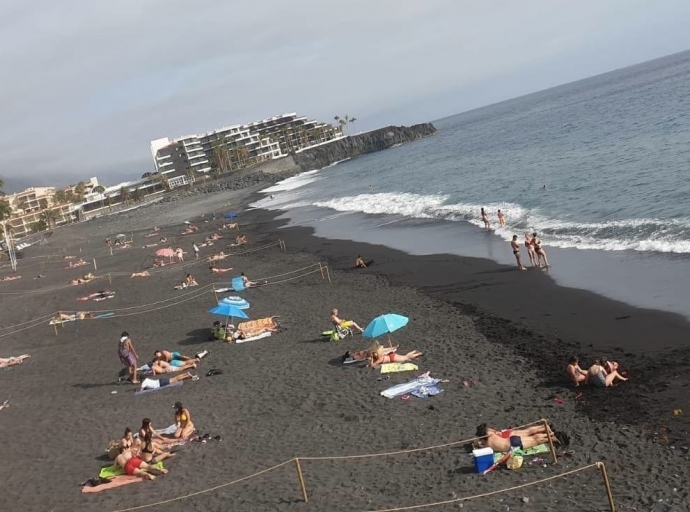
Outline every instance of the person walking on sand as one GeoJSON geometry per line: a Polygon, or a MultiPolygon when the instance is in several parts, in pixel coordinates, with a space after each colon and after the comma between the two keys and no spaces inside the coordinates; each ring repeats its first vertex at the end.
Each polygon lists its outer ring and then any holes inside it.
{"type": "Polygon", "coordinates": [[[511,246],[514,256],[515,256],[518,267],[521,270],[526,270],[526,268],[521,264],[520,247],[518,241],[517,243],[518,237],[517,235],[513,235],[511,243],[510,242],[511,246]]]}
{"type": "Polygon", "coordinates": [[[532,267],[538,267],[537,258],[531,239],[528,233],[525,233],[525,247],[527,248],[528,254],[532,267]]]}
{"type": "Polygon", "coordinates": [[[180,263],[183,263],[184,261],[183,254],[184,254],[182,249],[183,248],[179,247],[175,250],[175,255],[180,263]]]}
{"type": "Polygon", "coordinates": [[[538,237],[536,232],[534,232],[532,237],[531,244],[534,249],[537,259],[538,265],[541,269],[541,260],[543,259],[544,263],[544,267],[549,267],[550,265],[545,252],[541,245],[541,242],[538,237]]]}
{"type": "Polygon", "coordinates": [[[195,255],[195,259],[199,260],[199,247],[195,244],[197,243],[193,243],[193,250],[195,255]]]}
{"type": "Polygon", "coordinates": [[[481,211],[481,217],[484,224],[485,229],[489,230],[490,228],[490,222],[484,208],[482,206],[481,211]]]}
{"type": "Polygon", "coordinates": [[[122,364],[128,368],[130,379],[133,384],[139,384],[137,377],[137,364],[138,356],[130,338],[128,332],[122,332],[121,337],[119,342],[118,355],[122,364]]]}
{"type": "Polygon", "coordinates": [[[497,213],[498,223],[499,223],[499,227],[505,227],[505,215],[501,212],[500,208],[497,213]]]}

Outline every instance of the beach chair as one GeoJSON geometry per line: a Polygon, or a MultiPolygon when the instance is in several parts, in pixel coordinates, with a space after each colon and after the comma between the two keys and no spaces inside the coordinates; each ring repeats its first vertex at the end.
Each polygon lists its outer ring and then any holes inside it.
{"type": "Polygon", "coordinates": [[[348,337],[349,336],[353,336],[353,331],[348,327],[343,327],[334,323],[334,327],[331,333],[330,341],[339,341],[348,337]]]}

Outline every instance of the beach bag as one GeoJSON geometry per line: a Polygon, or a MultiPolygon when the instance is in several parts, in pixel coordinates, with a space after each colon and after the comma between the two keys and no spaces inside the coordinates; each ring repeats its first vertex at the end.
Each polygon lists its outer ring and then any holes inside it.
{"type": "Polygon", "coordinates": [[[118,441],[112,440],[110,442],[106,451],[110,460],[115,460],[119,454],[120,445],[118,441]]]}

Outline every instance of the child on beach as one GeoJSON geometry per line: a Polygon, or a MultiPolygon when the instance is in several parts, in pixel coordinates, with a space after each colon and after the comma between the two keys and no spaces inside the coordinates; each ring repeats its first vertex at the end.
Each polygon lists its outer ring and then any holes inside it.
{"type": "Polygon", "coordinates": [[[573,382],[576,387],[585,382],[587,376],[587,372],[581,369],[579,365],[579,361],[576,356],[572,356],[569,361],[567,368],[567,372],[571,381],[573,382]]]}

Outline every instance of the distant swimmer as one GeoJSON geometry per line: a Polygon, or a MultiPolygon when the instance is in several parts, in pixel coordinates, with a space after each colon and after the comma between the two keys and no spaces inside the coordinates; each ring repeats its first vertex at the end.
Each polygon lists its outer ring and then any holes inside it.
{"type": "Polygon", "coordinates": [[[481,217],[484,224],[484,226],[488,231],[490,228],[490,222],[484,208],[482,206],[481,211],[481,217]]]}
{"type": "Polygon", "coordinates": [[[547,188],[546,184],[543,184],[543,190],[547,190],[547,188]]]}
{"type": "Polygon", "coordinates": [[[548,267],[550,266],[545,252],[541,245],[541,242],[537,236],[537,232],[534,232],[531,242],[532,247],[533,247],[537,257],[538,265],[541,269],[541,260],[543,259],[544,263],[543,267],[548,267]]]}
{"type": "Polygon", "coordinates": [[[497,213],[498,223],[499,223],[499,227],[505,227],[505,215],[501,212],[500,208],[497,213]]]}
{"type": "Polygon", "coordinates": [[[518,237],[517,235],[513,235],[511,243],[510,242],[512,249],[514,256],[515,256],[518,267],[521,270],[526,270],[526,268],[521,264],[520,247],[518,241],[517,243],[518,237]]]}

